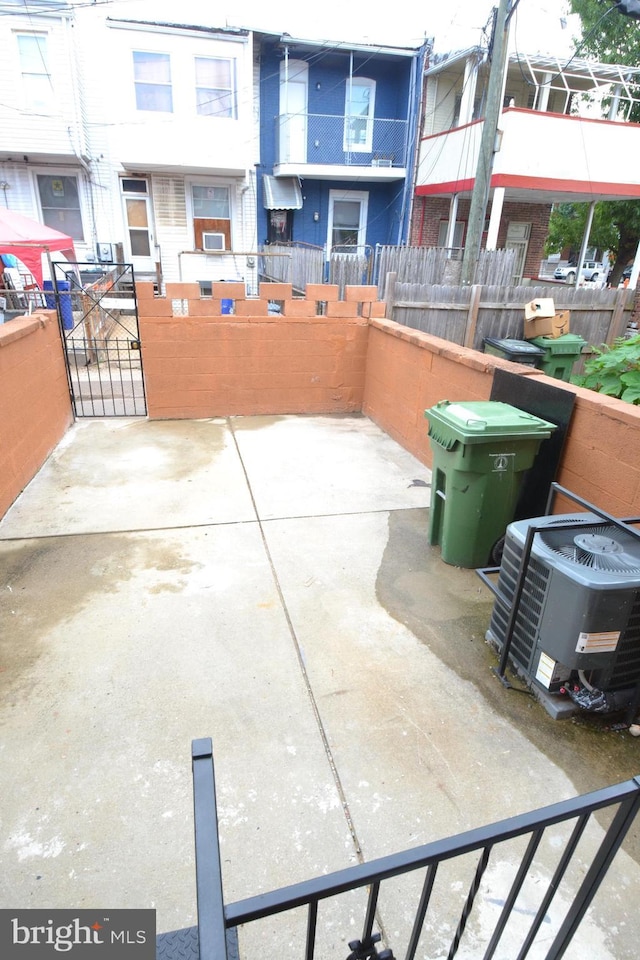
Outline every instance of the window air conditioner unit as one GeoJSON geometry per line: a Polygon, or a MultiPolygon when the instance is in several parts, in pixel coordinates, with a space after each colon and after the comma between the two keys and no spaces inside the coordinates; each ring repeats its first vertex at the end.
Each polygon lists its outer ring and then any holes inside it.
{"type": "Polygon", "coordinates": [[[496,593],[506,601],[506,605],[496,598],[486,638],[497,649],[503,648],[507,635],[509,615],[519,581],[519,571],[529,526],[544,527],[534,537],[527,567],[521,574],[524,582],[511,640],[510,656],[514,666],[540,697],[551,716],[567,715],[579,709],[601,713],[622,709],[630,702],[640,678],[640,539],[591,513],[578,513],[516,521],[507,528],[496,593]],[[571,524],[570,529],[555,529],[560,524],[571,524]]]}
{"type": "Polygon", "coordinates": [[[376,156],[371,160],[371,165],[375,167],[382,167],[391,168],[393,164],[393,156],[376,156]]]}
{"type": "Polygon", "coordinates": [[[213,232],[203,232],[202,237],[202,246],[205,251],[223,251],[226,249],[225,240],[225,236],[223,233],[213,232]]]}

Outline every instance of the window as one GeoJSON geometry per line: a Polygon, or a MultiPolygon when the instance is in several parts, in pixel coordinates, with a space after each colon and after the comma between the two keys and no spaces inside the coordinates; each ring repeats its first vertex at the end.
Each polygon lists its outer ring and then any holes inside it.
{"type": "Polygon", "coordinates": [[[368,193],[359,191],[330,191],[329,204],[329,225],[328,244],[331,249],[346,252],[358,252],[358,248],[363,249],[365,244],[368,201],[368,193]]]}
{"type": "MultiPolygon", "coordinates": [[[[464,235],[465,223],[464,221],[456,221],[454,229],[452,248],[462,248],[464,235]]],[[[445,247],[446,244],[449,222],[445,220],[441,220],[439,226],[438,243],[438,247],[445,247]]]]}
{"type": "Polygon", "coordinates": [[[272,209],[268,209],[268,234],[267,241],[269,244],[281,242],[291,242],[293,239],[293,210],[289,209],[284,210],[272,209]]]}
{"type": "Polygon", "coordinates": [[[372,151],[373,124],[375,93],[375,81],[361,78],[349,78],[347,82],[345,107],[344,150],[368,152],[372,151]]]}
{"type": "Polygon", "coordinates": [[[197,113],[201,115],[223,118],[235,118],[237,114],[235,91],[235,79],[234,62],[230,60],[196,57],[195,61],[196,79],[196,97],[197,113]]]}
{"type": "MultiPolygon", "coordinates": [[[[231,250],[231,236],[230,193],[228,186],[207,186],[194,184],[191,188],[191,194],[194,224],[194,241],[195,249],[218,249],[231,250]],[[206,240],[207,234],[210,238],[216,235],[221,235],[223,242],[223,246],[206,246],[206,240]]],[[[218,241],[208,240],[209,243],[218,241]]]]}
{"type": "Polygon", "coordinates": [[[44,223],[51,228],[71,236],[74,241],[84,241],[84,235],[80,207],[78,184],[75,176],[37,175],[37,184],[43,219],[44,223]]]}
{"type": "Polygon", "coordinates": [[[53,98],[51,79],[47,63],[47,36],[43,34],[19,34],[17,38],[19,58],[25,104],[31,111],[48,110],[51,106],[53,98]]]}
{"type": "Polygon", "coordinates": [[[172,112],[173,108],[171,78],[170,58],[168,54],[148,52],[133,51],[136,106],[137,110],[164,112],[172,112]]]}

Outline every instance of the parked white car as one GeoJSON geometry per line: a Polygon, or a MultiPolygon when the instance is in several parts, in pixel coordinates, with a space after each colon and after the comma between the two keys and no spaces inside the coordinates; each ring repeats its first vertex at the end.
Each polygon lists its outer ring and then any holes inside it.
{"type": "MultiPolygon", "coordinates": [[[[581,279],[588,281],[592,281],[606,277],[608,270],[602,262],[591,260],[585,260],[581,272],[581,279]]],[[[569,284],[573,284],[576,280],[577,267],[574,263],[562,266],[558,266],[554,273],[554,279],[559,280],[563,280],[569,284]]]]}

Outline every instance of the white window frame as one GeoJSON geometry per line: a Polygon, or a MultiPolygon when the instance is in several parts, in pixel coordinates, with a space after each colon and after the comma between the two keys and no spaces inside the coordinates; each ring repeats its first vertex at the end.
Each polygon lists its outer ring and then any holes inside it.
{"type": "Polygon", "coordinates": [[[372,152],[375,105],[376,81],[367,78],[357,77],[349,77],[346,84],[345,101],[345,113],[343,137],[343,148],[345,152],[372,152]],[[352,113],[354,101],[353,92],[358,89],[368,91],[368,110],[366,116],[352,113]],[[364,123],[364,139],[360,141],[355,141],[352,136],[352,125],[359,121],[364,123]]]}
{"type": "MultiPolygon", "coordinates": [[[[205,189],[217,188],[226,190],[228,196],[229,206],[229,215],[228,219],[232,221],[233,205],[232,201],[233,193],[231,183],[219,181],[217,182],[207,182],[197,179],[193,179],[188,182],[188,201],[190,208],[190,214],[192,218],[196,218],[193,190],[194,187],[201,187],[205,189]]],[[[219,219],[226,219],[224,218],[216,218],[219,219]]]]}
{"type": "Polygon", "coordinates": [[[70,236],[75,243],[84,243],[87,236],[84,224],[81,181],[76,171],[62,168],[54,172],[49,168],[34,168],[33,173],[34,190],[43,224],[70,236]],[[81,236],[74,236],[64,223],[56,222],[52,216],[47,216],[45,210],[55,211],[57,209],[77,210],[70,206],[57,208],[53,206],[47,207],[43,205],[40,189],[39,177],[48,177],[52,182],[52,190],[54,187],[53,180],[75,180],[78,202],[77,209],[80,224],[81,236]]]}
{"type": "MultiPolygon", "coordinates": [[[[228,252],[233,250],[234,238],[235,198],[236,192],[234,182],[227,180],[211,180],[207,181],[201,178],[193,177],[185,181],[185,194],[187,217],[191,230],[194,249],[196,249],[195,222],[197,218],[194,210],[193,187],[201,187],[208,188],[213,187],[224,188],[228,191],[229,205],[229,248],[224,247],[228,252]]],[[[218,231],[207,230],[206,233],[214,233],[218,231]]],[[[208,220],[217,218],[204,218],[208,220]]]]}
{"type": "Polygon", "coordinates": [[[53,87],[50,66],[50,37],[48,33],[41,31],[17,30],[14,32],[16,47],[15,46],[19,73],[21,81],[22,102],[25,108],[37,112],[50,110],[53,104],[53,87]],[[43,58],[42,70],[27,70],[21,54],[20,45],[20,38],[35,38],[40,41],[45,50],[40,49],[43,58]],[[29,90],[32,85],[27,78],[37,79],[38,87],[41,91],[40,95],[35,95],[29,90]]]}
{"type": "MultiPolygon", "coordinates": [[[[461,220],[456,220],[454,229],[454,233],[452,249],[461,249],[464,245],[463,241],[465,232],[466,222],[461,220]]],[[[447,220],[442,219],[440,222],[437,247],[441,248],[445,248],[449,225],[447,220]]]]}
{"type": "Polygon", "coordinates": [[[134,102],[135,109],[139,112],[172,114],[174,112],[173,105],[174,94],[173,87],[171,56],[167,51],[135,48],[132,51],[134,102]],[[169,81],[147,81],[136,78],[136,56],[137,54],[166,59],[169,69],[169,81]],[[156,87],[164,90],[168,89],[170,97],[170,109],[157,109],[154,107],[143,107],[138,105],[138,86],[140,85],[151,87],[156,87]]]}
{"type": "Polygon", "coordinates": [[[369,191],[357,191],[329,190],[329,196],[328,220],[327,233],[327,256],[331,252],[333,245],[333,226],[334,206],[336,201],[356,201],[360,202],[360,216],[358,228],[358,241],[353,253],[363,254],[366,243],[366,233],[368,213],[369,191]]]}
{"type": "Polygon", "coordinates": [[[196,111],[197,115],[218,119],[237,119],[238,114],[237,107],[237,98],[236,63],[235,59],[230,57],[209,56],[197,54],[194,58],[194,79],[196,99],[196,111]],[[230,85],[228,88],[221,87],[216,89],[204,86],[198,83],[197,66],[197,61],[214,61],[228,64],[230,85]],[[198,90],[214,90],[216,94],[222,94],[230,99],[230,107],[224,109],[219,112],[202,110],[198,101],[198,90]]]}

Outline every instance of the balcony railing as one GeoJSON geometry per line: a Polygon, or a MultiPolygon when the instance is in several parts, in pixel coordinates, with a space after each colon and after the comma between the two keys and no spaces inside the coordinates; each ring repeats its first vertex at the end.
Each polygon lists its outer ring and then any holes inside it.
{"type": "Polygon", "coordinates": [[[277,163],[362,166],[382,168],[405,168],[407,161],[407,122],[400,120],[311,114],[307,113],[285,113],[276,117],[277,163]]]}
{"type": "MultiPolygon", "coordinates": [[[[348,960],[394,959],[414,960],[418,955],[434,956],[438,949],[428,951],[438,924],[438,912],[444,909],[451,935],[449,960],[466,951],[465,929],[490,889],[492,903],[499,904],[493,927],[482,931],[483,960],[498,955],[523,958],[534,956],[558,960],[565,954],[640,806],[640,777],[461,834],[269,892],[235,903],[224,903],[211,739],[205,738],[192,743],[198,919],[198,927],[160,935],[158,956],[170,960],[185,956],[184,943],[190,937],[192,960],[226,960],[237,956],[236,928],[279,914],[303,910],[307,928],[301,927],[295,955],[308,960],[321,955],[315,948],[322,923],[319,908],[327,901],[364,890],[361,940],[350,941],[348,960]],[[380,911],[383,907],[382,888],[411,875],[417,878],[414,900],[406,901],[407,931],[393,934],[394,943],[376,945],[382,937],[373,928],[381,925],[380,911]],[[500,889],[482,882],[490,863],[506,855],[504,847],[514,841],[516,858],[500,889]],[[547,830],[562,825],[567,833],[561,848],[546,869],[541,866],[547,830]],[[587,851],[580,842],[590,831],[595,816],[601,816],[609,809],[606,829],[595,828],[600,839],[587,851]],[[453,880],[469,893],[457,902],[459,914],[451,913],[453,880]],[[522,907],[519,899],[531,881],[532,909],[522,907]],[[439,898],[439,877],[448,864],[452,868],[439,898]],[[547,884],[538,881],[546,872],[547,884]],[[564,898],[555,896],[562,886],[564,898]]],[[[270,926],[268,949],[259,955],[282,956],[281,944],[274,943],[275,929],[270,926]]],[[[341,940],[341,950],[323,951],[322,956],[345,957],[341,940]]],[[[343,938],[354,929],[348,921],[343,938]]]]}

